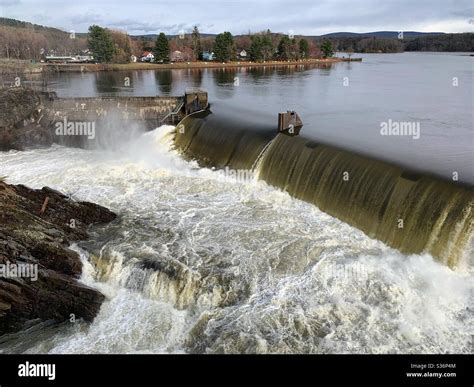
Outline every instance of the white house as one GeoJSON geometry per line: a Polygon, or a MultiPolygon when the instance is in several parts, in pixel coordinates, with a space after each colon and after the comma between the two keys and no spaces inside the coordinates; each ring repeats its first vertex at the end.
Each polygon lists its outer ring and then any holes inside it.
{"type": "Polygon", "coordinates": [[[144,51],[140,59],[143,62],[153,62],[154,60],[154,56],[152,52],[148,51],[144,51]]]}

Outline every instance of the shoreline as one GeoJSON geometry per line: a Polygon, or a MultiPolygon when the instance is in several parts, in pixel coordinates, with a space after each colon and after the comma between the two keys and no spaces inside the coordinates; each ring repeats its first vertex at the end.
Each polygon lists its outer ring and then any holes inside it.
{"type": "Polygon", "coordinates": [[[265,67],[295,66],[302,65],[326,65],[334,63],[343,62],[342,58],[331,58],[329,59],[316,59],[292,61],[270,61],[262,62],[240,61],[228,62],[207,62],[203,61],[193,62],[178,62],[165,64],[151,63],[144,63],[138,62],[122,64],[46,64],[45,67],[53,67],[57,72],[66,71],[79,71],[83,72],[100,71],[113,71],[136,70],[183,69],[223,68],[265,67]]]}
{"type": "Polygon", "coordinates": [[[11,74],[15,73],[32,74],[68,72],[88,72],[111,71],[128,71],[151,70],[190,69],[223,68],[277,67],[290,66],[328,66],[334,63],[354,61],[361,62],[362,58],[331,58],[327,59],[315,59],[291,61],[278,61],[252,62],[248,61],[220,63],[214,62],[183,62],[164,64],[135,62],[123,64],[76,64],[72,63],[62,64],[37,63],[23,62],[18,63],[12,62],[0,62],[0,74],[11,74]]]}

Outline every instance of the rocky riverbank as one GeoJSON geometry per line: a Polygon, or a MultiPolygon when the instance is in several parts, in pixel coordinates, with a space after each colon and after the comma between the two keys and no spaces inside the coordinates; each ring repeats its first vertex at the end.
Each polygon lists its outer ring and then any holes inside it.
{"type": "MultiPolygon", "coordinates": [[[[40,190],[31,189],[22,185],[8,185],[1,177],[2,170],[0,165],[0,334],[19,330],[32,323],[49,320],[64,321],[73,318],[91,321],[97,313],[104,298],[101,293],[78,282],[82,269],[82,264],[77,253],[67,247],[73,242],[88,239],[87,229],[89,225],[110,222],[117,216],[107,209],[92,203],[74,201],[61,193],[46,187],[40,190]]],[[[40,124],[43,113],[43,99],[48,97],[25,88],[0,88],[0,150],[20,150],[28,146],[49,146],[53,141],[51,130],[46,126],[40,124]]]]}
{"type": "Polygon", "coordinates": [[[82,264],[78,254],[68,248],[71,242],[87,239],[88,235],[86,230],[89,225],[109,222],[115,219],[116,215],[107,209],[89,202],[76,202],[64,195],[47,187],[40,190],[31,189],[21,185],[9,185],[0,180],[0,334],[21,329],[31,322],[50,320],[62,321],[81,318],[90,322],[97,313],[104,298],[101,293],[78,282],[82,269],[82,264]]]}

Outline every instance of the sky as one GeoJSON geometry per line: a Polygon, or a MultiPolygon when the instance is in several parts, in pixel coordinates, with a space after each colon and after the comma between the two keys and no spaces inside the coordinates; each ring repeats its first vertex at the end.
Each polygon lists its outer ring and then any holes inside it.
{"type": "Polygon", "coordinates": [[[177,0],[171,1],[146,0],[0,0],[0,16],[12,18],[62,29],[66,31],[85,32],[92,23],[105,27],[123,30],[132,35],[162,33],[171,34],[189,33],[196,24],[202,33],[217,33],[228,31],[237,34],[262,31],[268,29],[274,32],[289,33],[297,35],[318,35],[334,32],[366,32],[386,30],[398,31],[445,32],[474,32],[473,0],[288,0],[240,0],[236,1],[214,0],[177,0]]]}

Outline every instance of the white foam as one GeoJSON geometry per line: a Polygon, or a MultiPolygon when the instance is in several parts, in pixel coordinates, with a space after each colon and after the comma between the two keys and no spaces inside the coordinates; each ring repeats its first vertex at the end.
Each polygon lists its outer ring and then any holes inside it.
{"type": "Polygon", "coordinates": [[[49,149],[20,152],[0,153],[1,174],[9,177],[8,181],[38,187],[48,185],[65,192],[75,193],[75,197],[105,205],[120,214],[118,224],[104,226],[101,232],[109,235],[106,247],[97,244],[94,254],[102,259],[99,267],[89,255],[77,248],[84,262],[82,281],[101,290],[108,298],[91,326],[63,332],[52,338],[50,347],[40,346],[35,350],[63,353],[88,352],[164,352],[187,351],[191,345],[212,352],[470,352],[467,346],[472,328],[472,274],[467,270],[454,271],[436,262],[429,255],[407,256],[393,250],[342,222],[259,181],[237,182],[209,169],[199,169],[195,163],[186,162],[170,149],[172,127],[164,126],[142,136],[125,150],[117,152],[71,149],[55,146],[49,149]],[[151,272],[139,265],[144,259],[181,268],[185,274],[151,272]],[[199,322],[205,328],[191,330],[199,322]],[[341,274],[341,267],[353,274],[341,274]],[[180,302],[180,288],[186,289],[180,302]]]}

